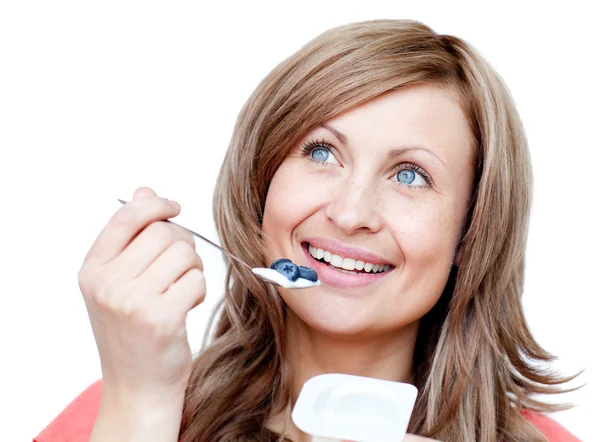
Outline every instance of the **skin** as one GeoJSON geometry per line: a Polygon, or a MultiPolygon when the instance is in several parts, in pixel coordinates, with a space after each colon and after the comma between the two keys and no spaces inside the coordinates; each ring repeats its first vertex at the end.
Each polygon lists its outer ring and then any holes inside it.
{"type": "Polygon", "coordinates": [[[186,334],[186,314],[204,300],[205,286],[202,261],[195,251],[195,244],[192,235],[177,226],[161,221],[176,216],[180,210],[180,206],[156,195],[152,189],[141,187],[135,192],[132,201],[121,207],[107,223],[86,255],[78,276],[80,288],[85,301],[100,356],[103,377],[103,393],[99,412],[90,438],[90,442],[118,441],[133,442],[150,440],[158,442],[177,442],[185,393],[192,366],[192,354],[186,334]]]}
{"type": "MultiPolygon", "coordinates": [[[[272,180],[267,197],[263,221],[264,242],[270,258],[288,257],[298,264],[310,267],[314,262],[303,252],[302,245],[306,238],[316,236],[333,240],[377,255],[394,266],[384,277],[365,287],[341,288],[323,281],[320,287],[301,290],[277,289],[289,308],[287,332],[290,363],[292,368],[294,402],[305,380],[322,373],[345,373],[410,383],[413,372],[412,362],[419,321],[437,302],[443,291],[453,262],[459,264],[456,248],[465,220],[473,189],[474,167],[474,147],[469,125],[453,90],[427,85],[417,85],[391,92],[368,102],[328,122],[328,126],[346,136],[346,145],[329,129],[321,127],[308,134],[281,165],[272,180]],[[323,139],[332,146],[331,152],[302,152],[302,143],[323,139]],[[405,167],[409,162],[420,166],[434,181],[429,185],[419,171],[413,174],[405,167]],[[407,150],[390,159],[389,150],[416,145],[430,150],[407,150]],[[326,163],[315,162],[314,156],[326,163]]],[[[287,421],[287,433],[293,441],[309,441],[310,437],[294,427],[288,415],[284,414],[273,418],[271,428],[281,430],[287,421]]]]}

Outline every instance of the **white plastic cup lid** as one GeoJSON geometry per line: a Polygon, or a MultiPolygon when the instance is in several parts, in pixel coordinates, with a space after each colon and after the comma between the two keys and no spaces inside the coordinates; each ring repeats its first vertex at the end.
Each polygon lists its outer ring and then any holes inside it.
{"type": "Polygon", "coordinates": [[[303,386],[292,413],[292,420],[300,430],[318,438],[312,440],[347,440],[363,442],[401,442],[405,436],[417,395],[417,388],[411,384],[343,374],[324,374],[309,379],[303,386]]]}

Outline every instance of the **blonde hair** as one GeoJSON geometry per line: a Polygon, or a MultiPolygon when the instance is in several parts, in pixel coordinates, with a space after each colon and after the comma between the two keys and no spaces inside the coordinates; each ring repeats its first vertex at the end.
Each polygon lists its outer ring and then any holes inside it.
{"type": "MultiPolygon", "coordinates": [[[[435,307],[422,318],[414,358],[415,384],[420,391],[408,432],[449,441],[542,441],[546,438],[522,417],[520,410],[551,411],[567,408],[534,400],[531,395],[559,393],[558,385],[569,381],[576,376],[562,378],[542,366],[555,359],[535,342],[525,321],[521,303],[524,278],[524,260],[532,191],[532,171],[524,130],[509,91],[493,68],[468,44],[457,37],[437,34],[424,24],[409,20],[371,20],[332,28],[314,39],[280,64],[259,84],[239,114],[214,194],[214,218],[224,247],[254,266],[264,266],[266,256],[261,237],[261,220],[270,180],[290,150],[315,127],[379,95],[409,85],[432,84],[453,89],[471,126],[476,152],[475,188],[459,247],[463,256],[459,267],[453,267],[444,292],[435,307]]],[[[272,415],[283,410],[291,401],[284,334],[286,307],[274,288],[256,280],[250,272],[233,261],[228,261],[225,292],[222,309],[213,316],[214,333],[196,358],[187,391],[180,434],[181,442],[251,441],[282,440],[264,426],[272,415]]]]}

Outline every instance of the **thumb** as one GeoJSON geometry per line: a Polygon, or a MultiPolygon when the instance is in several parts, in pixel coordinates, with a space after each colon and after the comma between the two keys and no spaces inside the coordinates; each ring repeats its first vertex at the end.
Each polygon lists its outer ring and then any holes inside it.
{"type": "Polygon", "coordinates": [[[142,186],[137,189],[134,194],[133,198],[134,200],[138,198],[145,198],[155,196],[157,195],[151,188],[142,186]]]}

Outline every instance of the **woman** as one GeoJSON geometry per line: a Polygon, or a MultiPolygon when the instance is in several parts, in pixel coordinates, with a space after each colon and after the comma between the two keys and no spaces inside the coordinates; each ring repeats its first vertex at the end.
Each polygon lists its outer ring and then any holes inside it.
{"type": "Polygon", "coordinates": [[[102,361],[103,379],[78,399],[37,440],[49,442],[67,421],[86,422],[81,432],[92,440],[219,441],[311,440],[290,421],[290,410],[305,380],[320,373],[339,372],[412,383],[420,390],[408,432],[444,441],[516,441],[577,440],[557,424],[537,412],[564,409],[532,398],[532,394],[559,394],[557,386],[573,378],[558,378],[539,366],[554,359],[534,341],[524,319],[521,303],[532,178],[525,134],[510,94],[498,75],[472,47],[457,37],[437,34],[417,21],[375,20],[341,26],[323,33],[282,63],[261,82],[240,113],[214,194],[214,217],[224,246],[253,266],[264,266],[282,256],[317,270],[322,286],[295,292],[266,285],[240,264],[229,260],[223,309],[215,317],[215,334],[199,355],[193,359],[185,335],[185,314],[204,300],[203,266],[188,232],[160,221],[177,215],[180,209],[146,188],[138,189],[132,202],[119,209],[92,246],[78,275],[102,361]]]}

